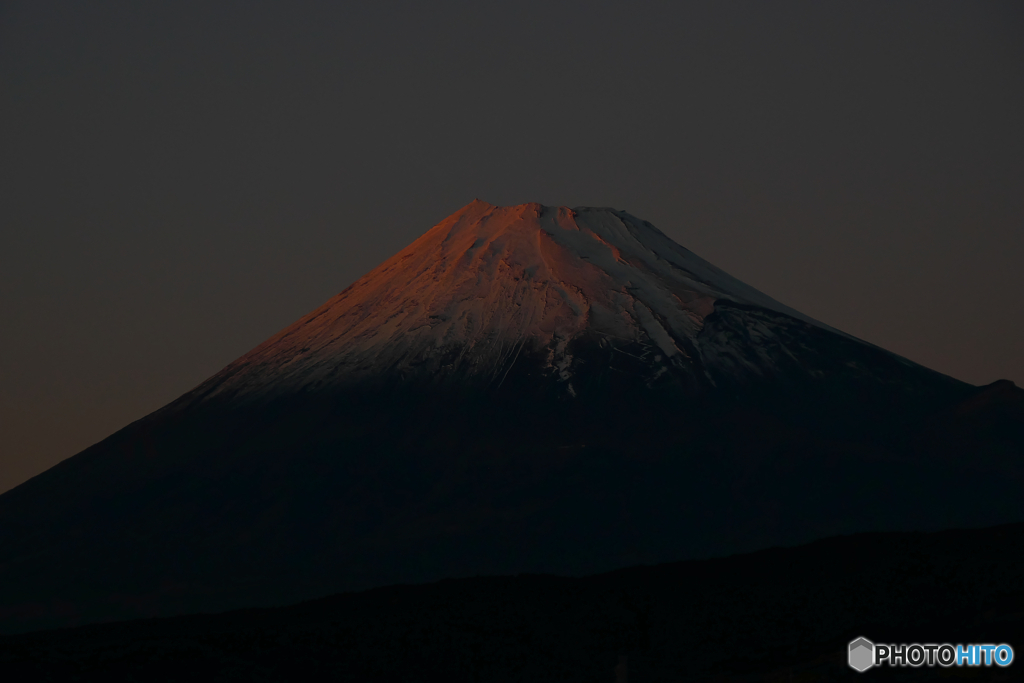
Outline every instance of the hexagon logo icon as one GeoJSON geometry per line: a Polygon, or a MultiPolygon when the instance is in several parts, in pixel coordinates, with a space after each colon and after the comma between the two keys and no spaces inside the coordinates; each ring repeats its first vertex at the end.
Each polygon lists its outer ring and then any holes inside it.
{"type": "Polygon", "coordinates": [[[874,662],[874,644],[865,638],[860,637],[849,643],[848,654],[848,663],[850,667],[859,672],[863,672],[873,666],[874,662]]]}

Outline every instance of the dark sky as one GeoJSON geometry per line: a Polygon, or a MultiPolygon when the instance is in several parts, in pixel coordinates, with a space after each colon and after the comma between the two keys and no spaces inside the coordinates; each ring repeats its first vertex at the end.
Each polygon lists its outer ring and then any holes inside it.
{"type": "Polygon", "coordinates": [[[1018,3],[854,2],[567,3],[66,2],[0,1],[0,491],[8,489],[173,399],[340,290],[474,197],[496,204],[601,205],[629,210],[732,274],[813,317],[945,373],[979,385],[1005,377],[1024,385],[1024,19],[1018,3]]]}

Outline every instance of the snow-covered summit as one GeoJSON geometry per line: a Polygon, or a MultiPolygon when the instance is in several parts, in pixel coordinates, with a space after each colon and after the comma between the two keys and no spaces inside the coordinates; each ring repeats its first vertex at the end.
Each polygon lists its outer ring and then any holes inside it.
{"type": "Polygon", "coordinates": [[[649,223],[624,212],[606,208],[547,207],[534,203],[501,208],[475,199],[316,310],[249,352],[204,385],[209,395],[252,395],[266,392],[311,390],[383,372],[405,376],[428,373],[436,377],[458,376],[499,384],[523,353],[544,359],[543,365],[561,382],[573,375],[572,341],[585,337],[612,345],[636,344],[657,374],[687,365],[701,350],[697,338],[717,302],[725,300],[782,314],[824,329],[828,328],[779,303],[686,250],[649,223]]]}

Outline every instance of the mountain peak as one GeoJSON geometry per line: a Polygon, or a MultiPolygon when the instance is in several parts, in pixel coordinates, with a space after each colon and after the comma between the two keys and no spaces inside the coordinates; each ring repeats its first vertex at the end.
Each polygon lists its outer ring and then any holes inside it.
{"type": "Polygon", "coordinates": [[[679,245],[648,222],[612,208],[548,206],[537,203],[500,207],[477,199],[457,211],[316,310],[246,354],[203,386],[204,395],[249,397],[295,391],[316,391],[377,376],[448,378],[500,384],[517,360],[530,357],[572,397],[579,388],[570,381],[581,363],[572,346],[584,341],[645,359],[644,381],[679,372],[689,376],[705,374],[701,334],[718,302],[750,306],[825,329],[821,325],[734,278],[679,245]]]}

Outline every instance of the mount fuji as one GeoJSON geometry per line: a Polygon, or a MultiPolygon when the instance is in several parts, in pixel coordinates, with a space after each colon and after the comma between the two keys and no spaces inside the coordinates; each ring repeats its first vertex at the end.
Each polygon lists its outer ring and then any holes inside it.
{"type": "Polygon", "coordinates": [[[647,222],[615,209],[491,205],[474,200],[319,308],[261,344],[182,397],[0,497],[0,630],[9,632],[116,619],[282,604],[348,590],[482,574],[546,573],[580,575],[640,564],[719,556],[863,531],[909,531],[981,526],[1024,520],[1024,392],[1005,381],[978,388],[942,375],[822,324],[744,284],[680,246],[647,222]]]}
{"type": "MultiPolygon", "coordinates": [[[[793,370],[813,375],[824,370],[812,349],[795,337],[821,336],[821,331],[856,341],[767,297],[676,244],[649,223],[615,210],[552,208],[534,204],[500,208],[475,200],[315,311],[257,347],[205,383],[190,398],[206,401],[221,399],[237,404],[389,380],[414,381],[498,391],[518,365],[550,392],[575,397],[592,381],[610,380],[609,373],[618,373],[643,386],[668,385],[692,395],[728,384],[785,374],[793,370]]],[[[847,370],[871,374],[878,369],[862,366],[847,370]]],[[[896,356],[886,355],[900,365],[914,367],[896,356]]]]}

